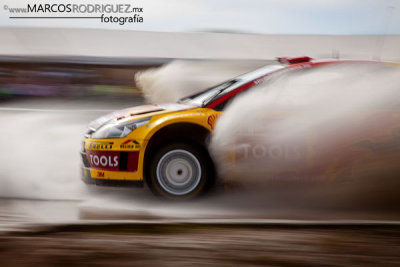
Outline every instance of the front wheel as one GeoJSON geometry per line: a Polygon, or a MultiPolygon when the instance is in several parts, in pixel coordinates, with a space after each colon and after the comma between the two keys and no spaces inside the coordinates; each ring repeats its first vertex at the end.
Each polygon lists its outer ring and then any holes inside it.
{"type": "Polygon", "coordinates": [[[183,143],[173,143],[163,147],[156,152],[151,162],[150,169],[150,188],[156,193],[171,199],[189,199],[198,196],[206,190],[213,180],[213,165],[210,158],[204,148],[193,144],[183,143]]]}

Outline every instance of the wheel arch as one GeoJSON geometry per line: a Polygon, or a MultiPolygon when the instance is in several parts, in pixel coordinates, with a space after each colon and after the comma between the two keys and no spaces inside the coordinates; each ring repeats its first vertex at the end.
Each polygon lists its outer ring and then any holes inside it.
{"type": "MultiPolygon", "coordinates": [[[[194,144],[202,148],[209,158],[212,164],[213,162],[211,157],[208,152],[207,146],[208,146],[209,137],[211,132],[206,128],[198,124],[187,122],[176,123],[167,125],[158,130],[151,136],[146,145],[143,163],[143,175],[144,181],[148,182],[149,174],[149,164],[155,152],[159,149],[165,144],[175,142],[185,142],[194,144]]],[[[212,168],[215,169],[213,165],[212,168]]]]}

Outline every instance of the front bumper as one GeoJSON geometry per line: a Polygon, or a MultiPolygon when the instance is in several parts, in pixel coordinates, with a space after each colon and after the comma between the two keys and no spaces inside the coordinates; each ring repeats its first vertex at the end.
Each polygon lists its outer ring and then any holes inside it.
{"type": "Polygon", "coordinates": [[[91,175],[91,169],[83,166],[81,168],[81,179],[85,184],[103,186],[107,186],[128,187],[143,187],[144,183],[143,184],[143,180],[121,180],[107,179],[93,178],[91,175]]]}
{"type": "MultiPolygon", "coordinates": [[[[81,180],[87,184],[101,185],[108,186],[139,186],[139,187],[143,186],[143,180],[136,168],[133,169],[136,171],[126,171],[129,169],[127,166],[131,160],[127,160],[124,164],[126,165],[121,165],[117,171],[113,170],[108,170],[104,169],[94,168],[90,164],[87,156],[85,151],[81,151],[82,164],[81,169],[81,180]]],[[[133,157],[126,157],[130,159],[133,157]]],[[[122,154],[127,152],[121,152],[122,154]]],[[[137,165],[137,161],[135,164],[137,165]]]]}

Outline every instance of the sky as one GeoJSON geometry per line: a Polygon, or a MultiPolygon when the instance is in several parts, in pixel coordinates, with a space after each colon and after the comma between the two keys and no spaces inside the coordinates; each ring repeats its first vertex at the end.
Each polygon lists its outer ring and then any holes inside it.
{"type": "MultiPolygon", "coordinates": [[[[0,0],[0,27],[53,27],[76,28],[92,28],[122,30],[157,31],[166,32],[197,32],[201,31],[214,32],[239,32],[261,34],[326,34],[330,35],[339,34],[367,34],[400,35],[400,0],[134,0],[93,0],[85,1],[75,0],[59,1],[55,0],[41,1],[11,0],[0,0]],[[137,14],[143,18],[143,23],[124,23],[126,24],[100,22],[100,19],[10,19],[9,16],[99,16],[100,14],[35,13],[25,14],[10,14],[9,8],[23,8],[30,4],[46,4],[44,3],[69,4],[129,4],[136,7],[143,7],[143,12],[137,14]]],[[[132,14],[112,14],[124,17],[132,14]]]]}

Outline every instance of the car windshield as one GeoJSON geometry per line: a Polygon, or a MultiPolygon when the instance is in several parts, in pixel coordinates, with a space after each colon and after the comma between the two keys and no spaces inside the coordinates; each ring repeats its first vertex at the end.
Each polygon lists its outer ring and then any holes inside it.
{"type": "Polygon", "coordinates": [[[203,106],[217,95],[221,93],[223,91],[229,88],[234,85],[237,81],[238,80],[233,80],[226,82],[213,87],[194,95],[182,99],[177,103],[181,103],[198,106],[200,107],[203,106]]]}
{"type": "Polygon", "coordinates": [[[285,65],[280,65],[273,64],[275,65],[268,65],[256,70],[242,75],[232,80],[223,83],[211,88],[205,90],[199,93],[181,99],[178,103],[182,103],[196,106],[200,107],[204,107],[218,97],[227,93],[233,90],[246,83],[267,75],[280,69],[285,68],[285,65]]]}

